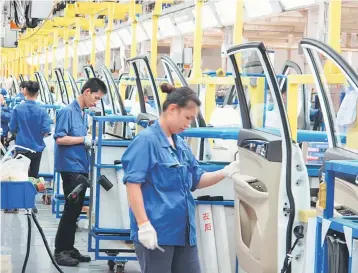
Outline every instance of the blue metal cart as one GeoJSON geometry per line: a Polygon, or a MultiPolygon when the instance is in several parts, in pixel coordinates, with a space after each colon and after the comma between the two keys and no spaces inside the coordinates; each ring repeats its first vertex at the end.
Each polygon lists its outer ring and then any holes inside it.
{"type": "MultiPolygon", "coordinates": [[[[335,178],[337,174],[341,174],[358,175],[358,161],[345,161],[341,160],[339,161],[329,161],[325,163],[326,197],[326,205],[322,217],[317,217],[316,238],[315,261],[315,273],[328,273],[328,244],[325,232],[328,232],[327,226],[333,231],[344,234],[349,230],[348,235],[345,235],[347,247],[352,249],[353,239],[358,239],[358,216],[342,217],[334,217],[334,200],[335,178]]],[[[356,272],[357,268],[353,270],[352,265],[352,256],[350,253],[348,261],[348,272],[351,273],[356,272]]]]}
{"type": "MultiPolygon", "coordinates": [[[[88,251],[95,253],[95,260],[107,260],[110,269],[112,270],[117,267],[116,272],[120,272],[124,271],[125,262],[137,260],[134,249],[123,248],[107,249],[100,248],[100,241],[130,241],[130,229],[117,229],[101,228],[99,224],[100,204],[100,194],[101,188],[100,184],[96,182],[99,178],[103,169],[114,169],[116,170],[123,167],[121,165],[105,164],[101,161],[103,151],[103,147],[125,147],[129,145],[130,141],[121,139],[104,139],[103,130],[105,123],[118,122],[135,122],[136,118],[132,116],[95,116],[93,119],[93,124],[92,128],[94,133],[98,128],[98,137],[96,141],[97,151],[91,154],[92,160],[91,172],[93,176],[92,179],[92,184],[89,202],[90,204],[90,209],[88,243],[88,251]],[[92,219],[92,212],[94,215],[94,219],[92,219]],[[94,177],[94,172],[97,175],[94,177]],[[95,189],[96,194],[93,193],[95,189]]],[[[96,137],[96,134],[92,135],[94,141],[96,137]]]]}

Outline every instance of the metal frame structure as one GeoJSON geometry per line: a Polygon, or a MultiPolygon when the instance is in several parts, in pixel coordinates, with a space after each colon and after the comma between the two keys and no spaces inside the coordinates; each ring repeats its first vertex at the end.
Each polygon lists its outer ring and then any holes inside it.
{"type": "Polygon", "coordinates": [[[315,273],[328,273],[328,250],[326,236],[328,229],[344,234],[346,239],[348,250],[349,248],[349,273],[353,273],[355,269],[352,266],[352,249],[353,239],[358,240],[358,225],[356,216],[350,217],[334,217],[334,201],[335,177],[339,174],[358,175],[358,160],[349,161],[339,160],[335,161],[333,160],[326,162],[325,168],[326,194],[325,206],[322,217],[317,217],[316,237],[315,248],[315,273]],[[347,229],[351,232],[346,233],[347,229]]]}
{"type": "Polygon", "coordinates": [[[95,260],[105,260],[124,263],[131,260],[137,260],[137,257],[125,256],[117,257],[115,253],[134,253],[134,250],[112,249],[100,249],[99,247],[100,241],[113,240],[123,241],[130,240],[130,230],[107,229],[99,228],[100,188],[100,184],[96,182],[101,175],[101,169],[104,168],[116,169],[121,168],[121,166],[115,165],[103,164],[101,163],[102,149],[103,146],[127,147],[131,141],[119,139],[112,140],[103,139],[104,124],[107,122],[135,122],[136,118],[132,116],[103,116],[101,117],[93,117],[93,122],[92,124],[93,132],[97,132],[97,124],[98,126],[98,138],[94,133],[92,136],[94,142],[96,139],[97,150],[96,154],[92,152],[91,156],[93,164],[92,169],[92,186],[90,190],[90,214],[89,223],[88,246],[88,252],[95,252],[95,260]],[[93,200],[94,196],[94,186],[96,189],[96,195],[95,200],[93,200]],[[94,202],[95,202],[95,212],[92,211],[94,202]],[[96,170],[96,177],[94,177],[94,170],[96,170]],[[102,253],[107,253],[106,256],[100,254],[102,253]],[[92,215],[94,212],[94,219],[92,219],[92,215]],[[93,240],[95,241],[94,246],[93,245],[93,240]],[[111,255],[107,254],[112,253],[111,255]]]}

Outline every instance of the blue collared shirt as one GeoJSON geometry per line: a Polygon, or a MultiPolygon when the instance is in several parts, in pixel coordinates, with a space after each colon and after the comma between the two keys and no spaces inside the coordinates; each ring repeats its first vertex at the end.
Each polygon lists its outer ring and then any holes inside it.
{"type": "Polygon", "coordinates": [[[6,106],[1,105],[1,119],[2,136],[7,136],[9,129],[9,123],[11,119],[11,109],[8,107],[4,107],[6,106]]]}
{"type": "MultiPolygon", "coordinates": [[[[55,140],[60,137],[68,136],[83,137],[87,135],[87,114],[81,110],[80,106],[77,100],[75,100],[70,104],[68,105],[59,112],[56,119],[56,124],[54,138],[55,140]]],[[[89,173],[89,155],[83,143],[75,145],[61,145],[55,144],[55,172],[66,172],[89,173]]]]}
{"type": "Polygon", "coordinates": [[[45,109],[34,101],[28,100],[23,104],[19,104],[16,108],[14,108],[10,123],[10,131],[12,134],[16,133],[16,144],[33,150],[37,152],[41,152],[45,149],[45,144],[43,139],[45,134],[50,133],[50,127],[51,121],[48,114],[45,109]]]}
{"type": "MultiPolygon", "coordinates": [[[[173,134],[173,138],[176,149],[172,148],[157,120],[153,125],[139,133],[131,143],[122,158],[122,162],[125,174],[123,180],[124,183],[140,183],[142,191],[146,213],[150,221],[157,233],[159,245],[177,245],[184,246],[187,242],[189,234],[189,241],[190,245],[196,245],[195,212],[195,203],[191,191],[195,190],[204,172],[200,167],[195,157],[186,142],[179,136],[173,134]]],[[[138,228],[137,223],[132,211],[130,209],[131,231],[131,239],[138,242],[138,228]]]]}
{"type": "Polygon", "coordinates": [[[23,92],[22,94],[21,92],[17,94],[15,98],[17,102],[22,102],[20,101],[25,100],[25,95],[24,97],[23,92]]]}

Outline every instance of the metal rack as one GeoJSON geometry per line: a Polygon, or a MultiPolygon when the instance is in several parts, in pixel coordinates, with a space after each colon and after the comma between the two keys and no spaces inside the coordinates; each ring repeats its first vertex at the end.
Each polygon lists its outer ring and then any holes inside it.
{"type": "Polygon", "coordinates": [[[104,127],[106,122],[135,122],[135,117],[131,116],[95,116],[93,119],[93,133],[92,137],[96,147],[96,153],[94,148],[91,155],[91,163],[92,184],[89,201],[90,205],[89,229],[88,240],[88,252],[95,252],[95,260],[107,260],[109,268],[112,270],[116,267],[116,272],[123,272],[124,270],[125,263],[132,260],[137,260],[135,253],[134,248],[126,248],[106,249],[100,248],[100,241],[130,241],[130,229],[105,228],[101,228],[99,224],[100,220],[100,191],[103,190],[97,181],[101,175],[101,171],[104,169],[111,169],[115,170],[122,168],[121,165],[107,164],[101,161],[103,152],[103,147],[127,147],[131,140],[115,139],[104,139],[104,127]],[[98,134],[96,139],[97,132],[98,134]]]}
{"type": "Polygon", "coordinates": [[[348,161],[338,160],[336,161],[329,161],[325,163],[326,198],[326,203],[322,217],[317,217],[315,257],[315,273],[328,273],[328,247],[326,235],[329,230],[344,234],[349,252],[349,257],[348,272],[353,273],[352,259],[353,247],[353,242],[358,239],[358,216],[334,217],[335,178],[337,174],[341,174],[358,175],[358,161],[348,161]]]}

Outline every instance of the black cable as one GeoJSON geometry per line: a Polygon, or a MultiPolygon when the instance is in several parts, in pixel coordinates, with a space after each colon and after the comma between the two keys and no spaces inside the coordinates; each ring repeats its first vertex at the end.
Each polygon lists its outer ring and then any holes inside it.
{"type": "Polygon", "coordinates": [[[288,269],[289,268],[290,268],[292,258],[291,254],[293,250],[297,244],[300,239],[298,238],[297,238],[294,243],[293,247],[291,249],[287,254],[285,259],[283,268],[281,269],[281,273],[286,273],[288,269]]]}
{"type": "Polygon", "coordinates": [[[25,259],[22,269],[22,273],[25,273],[27,264],[29,258],[31,243],[31,217],[29,212],[27,212],[27,216],[28,228],[27,245],[27,247],[25,259]]]}
{"type": "Polygon", "coordinates": [[[42,229],[37,220],[36,216],[32,210],[31,215],[32,213],[32,217],[41,235],[43,241],[45,245],[47,251],[54,265],[58,271],[58,272],[63,273],[64,273],[57,263],[52,254],[50,249],[48,245],[48,243],[42,229]]]}
{"type": "Polygon", "coordinates": [[[296,226],[293,231],[296,237],[296,239],[293,245],[289,251],[286,255],[284,262],[284,264],[281,270],[281,273],[285,273],[291,269],[292,253],[297,244],[299,240],[304,238],[304,233],[303,235],[304,229],[304,228],[301,224],[300,226],[296,226]]]}

